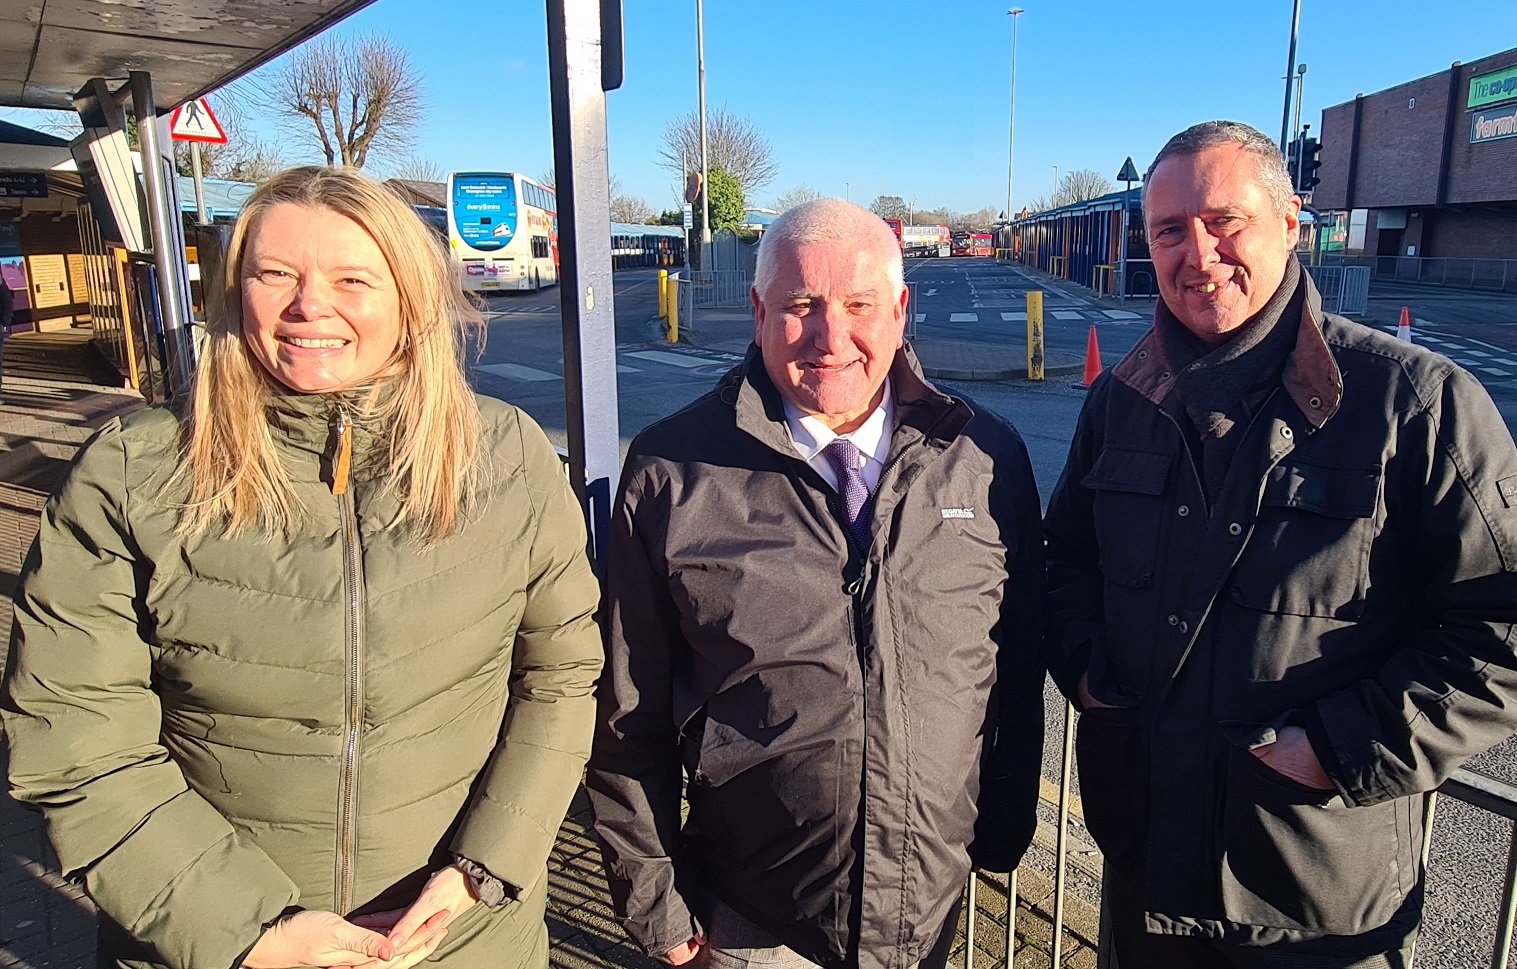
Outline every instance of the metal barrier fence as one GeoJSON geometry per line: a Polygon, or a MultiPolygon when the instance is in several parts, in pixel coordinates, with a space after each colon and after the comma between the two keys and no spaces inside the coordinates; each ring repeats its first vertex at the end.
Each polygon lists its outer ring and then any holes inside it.
{"type": "Polygon", "coordinates": [[[1323,310],[1342,315],[1363,315],[1367,313],[1371,273],[1368,267],[1341,265],[1320,265],[1307,267],[1322,298],[1323,310]]]}
{"type": "MultiPolygon", "coordinates": [[[[1496,939],[1490,964],[1493,969],[1508,969],[1510,948],[1517,931],[1517,786],[1467,769],[1459,769],[1425,801],[1421,865],[1426,872],[1431,858],[1433,824],[1439,798],[1452,798],[1515,822],[1507,859],[1496,939]]],[[[989,954],[990,947],[976,943],[981,934],[979,923],[988,922],[990,928],[1004,931],[1004,961],[998,963],[1008,969],[1017,964],[1013,958],[1018,946],[1017,909],[1019,877],[1024,884],[1030,875],[1025,858],[1021,867],[1003,881],[1000,876],[971,872],[966,889],[964,926],[956,943],[964,969],[976,969],[976,953],[989,954]],[[981,887],[991,888],[996,895],[1005,890],[1007,902],[1004,914],[981,906],[981,887]]],[[[1061,774],[1055,802],[1059,820],[1055,837],[1051,912],[1048,900],[1021,899],[1031,907],[1036,903],[1052,923],[1048,950],[1038,952],[1039,961],[1063,969],[1066,945],[1073,937],[1066,923],[1066,897],[1069,891],[1068,871],[1076,862],[1071,857],[1071,821],[1074,730],[1077,717],[1072,704],[1066,704],[1062,738],[1061,774]]],[[[1094,950],[1096,969],[1118,969],[1103,911],[1094,938],[1079,939],[1087,951],[1094,950]]],[[[1090,956],[1084,952],[1067,957],[1088,965],[1090,956]]],[[[1023,939],[1029,946],[1032,941],[1024,932],[1023,939]]],[[[1100,875],[1082,864],[1088,874],[1100,875]]]]}
{"type": "Polygon", "coordinates": [[[1325,265],[1361,266],[1369,269],[1376,280],[1424,284],[1452,288],[1511,293],[1517,293],[1517,259],[1501,259],[1383,256],[1345,256],[1328,254],[1322,257],[1325,265]]]}
{"type": "Polygon", "coordinates": [[[747,270],[717,270],[713,271],[695,271],[688,275],[688,287],[694,307],[720,307],[745,306],[749,304],[749,293],[752,283],[752,272],[747,270]]]}

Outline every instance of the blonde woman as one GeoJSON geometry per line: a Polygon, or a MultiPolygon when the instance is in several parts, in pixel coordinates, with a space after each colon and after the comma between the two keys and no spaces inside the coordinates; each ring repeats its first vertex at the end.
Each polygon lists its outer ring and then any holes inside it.
{"type": "Polygon", "coordinates": [[[104,427],[83,449],[50,501],[21,577],[3,697],[13,795],[43,812],[64,874],[82,883],[101,910],[101,964],[178,967],[409,966],[429,958],[446,967],[546,967],[545,861],[588,754],[601,649],[592,616],[599,592],[586,560],[583,521],[549,441],[524,413],[470,393],[460,365],[464,328],[479,322],[429,231],[404,204],[352,169],[298,168],[273,178],[250,197],[227,257],[231,318],[214,322],[187,405],[150,409],[104,427]]]}

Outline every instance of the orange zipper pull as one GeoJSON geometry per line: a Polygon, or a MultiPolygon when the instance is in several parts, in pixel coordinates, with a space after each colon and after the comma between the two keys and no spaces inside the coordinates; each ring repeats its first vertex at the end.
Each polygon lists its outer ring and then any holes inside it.
{"type": "Polygon", "coordinates": [[[349,480],[351,461],[351,424],[346,414],[341,414],[339,418],[336,431],[338,441],[336,455],[334,460],[332,492],[336,497],[346,494],[349,480]]]}

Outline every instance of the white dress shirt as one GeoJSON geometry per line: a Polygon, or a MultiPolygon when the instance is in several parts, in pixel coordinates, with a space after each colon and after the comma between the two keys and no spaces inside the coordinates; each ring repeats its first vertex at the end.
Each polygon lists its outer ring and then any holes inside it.
{"type": "Polygon", "coordinates": [[[837,476],[830,462],[821,451],[839,435],[848,439],[861,451],[861,473],[868,491],[873,494],[879,482],[890,449],[894,410],[889,378],[884,384],[882,401],[859,428],[849,434],[837,435],[815,416],[804,413],[787,400],[783,401],[786,419],[795,449],[834,489],[838,489],[837,476]]]}

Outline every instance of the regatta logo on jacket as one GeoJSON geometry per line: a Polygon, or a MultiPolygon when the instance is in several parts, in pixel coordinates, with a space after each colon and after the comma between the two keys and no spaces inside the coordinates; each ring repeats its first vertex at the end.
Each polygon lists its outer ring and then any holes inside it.
{"type": "Polygon", "coordinates": [[[945,520],[956,519],[974,519],[975,516],[973,507],[946,507],[941,509],[942,518],[945,520]]]}

